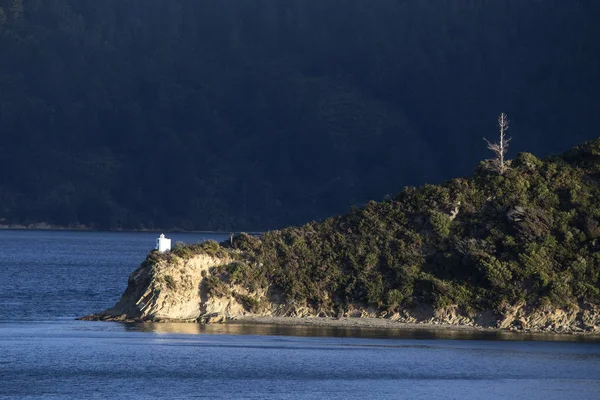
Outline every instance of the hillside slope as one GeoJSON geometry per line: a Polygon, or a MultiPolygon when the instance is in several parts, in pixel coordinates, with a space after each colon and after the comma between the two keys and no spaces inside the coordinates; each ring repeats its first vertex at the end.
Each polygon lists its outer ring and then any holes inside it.
{"type": "Polygon", "coordinates": [[[486,152],[481,139],[495,131],[493,122],[498,111],[506,111],[513,121],[514,151],[526,149],[544,157],[593,138],[600,123],[600,40],[600,1],[529,0],[466,1],[462,0],[375,0],[318,1],[302,0],[205,1],[175,0],[0,0],[0,225],[46,222],[52,225],[101,229],[264,230],[300,224],[343,212],[353,205],[364,205],[369,199],[380,199],[404,186],[439,182],[469,173],[486,152]]]}
{"type": "MultiPolygon", "coordinates": [[[[384,317],[410,322],[442,322],[503,328],[571,332],[598,332],[600,325],[600,139],[577,147],[560,156],[541,160],[528,153],[520,153],[511,163],[507,172],[502,176],[490,171],[483,162],[471,178],[454,179],[442,185],[407,188],[393,199],[353,209],[346,215],[267,233],[259,238],[243,234],[221,244],[213,242],[177,247],[167,254],[152,253],[130,280],[129,297],[141,286],[156,288],[146,292],[144,303],[153,303],[151,298],[173,298],[178,291],[180,278],[199,257],[213,257],[190,286],[200,309],[186,320],[219,316],[223,318],[246,314],[289,316],[361,316],[384,317]],[[209,309],[202,305],[218,301],[222,306],[209,309]],[[172,277],[166,278],[165,270],[170,268],[172,277]],[[136,279],[142,272],[148,279],[136,279]]],[[[105,319],[119,318],[149,320],[181,318],[163,313],[142,312],[130,302],[123,301],[126,306],[91,317],[105,319]]]]}

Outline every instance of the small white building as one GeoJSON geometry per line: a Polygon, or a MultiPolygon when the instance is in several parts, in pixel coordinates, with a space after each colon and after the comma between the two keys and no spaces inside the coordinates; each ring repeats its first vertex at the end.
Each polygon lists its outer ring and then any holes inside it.
{"type": "Polygon", "coordinates": [[[166,238],[164,234],[161,234],[159,238],[156,241],[156,245],[155,249],[162,253],[171,250],[171,239],[166,238]]]}

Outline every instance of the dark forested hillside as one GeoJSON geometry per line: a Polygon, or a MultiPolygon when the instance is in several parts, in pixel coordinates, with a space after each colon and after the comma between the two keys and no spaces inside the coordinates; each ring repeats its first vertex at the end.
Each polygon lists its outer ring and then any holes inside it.
{"type": "Polygon", "coordinates": [[[437,182],[467,173],[487,155],[482,137],[495,137],[495,117],[503,110],[512,119],[513,152],[527,150],[540,155],[558,152],[598,135],[600,123],[600,46],[599,1],[449,0],[327,0],[218,0],[0,0],[0,223],[46,222],[61,225],[83,224],[100,228],[262,229],[300,223],[345,211],[352,205],[400,191],[403,186],[437,182]]]}

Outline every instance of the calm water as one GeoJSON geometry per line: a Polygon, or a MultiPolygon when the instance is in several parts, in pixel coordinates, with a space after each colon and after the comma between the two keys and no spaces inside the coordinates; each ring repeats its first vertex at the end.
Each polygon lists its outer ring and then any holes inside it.
{"type": "MultiPolygon", "coordinates": [[[[600,342],[552,336],[472,335],[447,332],[407,332],[230,325],[162,324],[124,324],[74,321],[75,317],[108,308],[116,302],[127,283],[127,278],[154,244],[156,234],[23,231],[0,231],[0,399],[122,398],[127,399],[169,398],[328,399],[600,399],[600,342]]],[[[211,237],[222,241],[226,235],[172,234],[174,241],[195,242],[211,237]]]]}

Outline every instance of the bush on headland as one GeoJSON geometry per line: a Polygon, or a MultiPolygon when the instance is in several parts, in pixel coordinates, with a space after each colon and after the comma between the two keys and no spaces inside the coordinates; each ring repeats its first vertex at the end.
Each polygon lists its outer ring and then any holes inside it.
{"type": "MultiPolygon", "coordinates": [[[[178,245],[168,254],[151,253],[145,263],[150,265],[159,259],[176,255],[185,259],[199,253],[221,258],[226,255],[237,261],[221,268],[213,277],[242,286],[250,292],[261,290],[277,293],[283,301],[319,310],[344,311],[356,303],[391,312],[427,303],[437,309],[455,305],[470,314],[489,309],[498,311],[508,304],[525,304],[534,308],[557,307],[567,308],[583,304],[600,304],[600,139],[573,149],[561,156],[541,160],[528,153],[519,154],[501,176],[480,163],[472,178],[458,178],[440,185],[428,185],[418,188],[407,188],[394,198],[381,202],[371,202],[344,215],[296,227],[268,232],[259,237],[243,234],[221,244],[211,241],[193,245],[178,245]]],[[[250,311],[260,307],[254,298],[246,296],[242,300],[250,311]]],[[[211,291],[223,290],[218,283],[211,281],[211,291]]]]}

